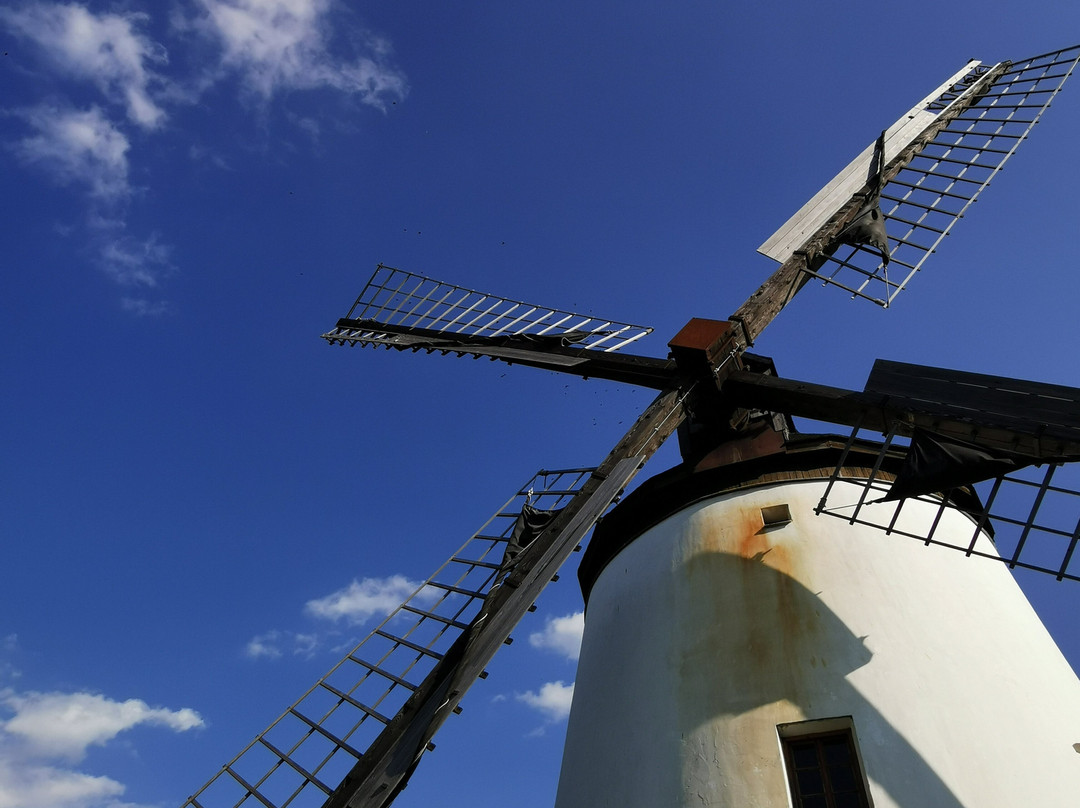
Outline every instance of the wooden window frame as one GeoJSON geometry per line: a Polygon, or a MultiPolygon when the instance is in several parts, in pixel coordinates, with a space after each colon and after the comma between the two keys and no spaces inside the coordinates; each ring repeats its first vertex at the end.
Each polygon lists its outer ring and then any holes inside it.
{"type": "Polygon", "coordinates": [[[792,747],[806,743],[813,743],[817,751],[818,769],[821,773],[824,786],[825,808],[836,808],[836,794],[829,780],[828,770],[822,757],[821,741],[841,739],[846,741],[861,808],[873,808],[873,803],[851,716],[814,720],[777,726],[784,765],[790,801],[793,808],[805,808],[804,796],[799,785],[792,747]]]}

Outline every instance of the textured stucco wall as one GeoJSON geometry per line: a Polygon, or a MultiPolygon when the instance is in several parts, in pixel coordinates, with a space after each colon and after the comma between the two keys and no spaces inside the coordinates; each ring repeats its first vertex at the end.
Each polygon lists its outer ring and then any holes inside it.
{"type": "MultiPolygon", "coordinates": [[[[1072,808],[1080,798],[1080,683],[1003,565],[812,513],[825,484],[814,481],[769,486],[722,496],[689,507],[641,535],[607,565],[591,591],[556,808],[612,806],[789,806],[777,724],[837,716],[852,716],[875,808],[1015,808],[1022,805],[1072,808]],[[794,520],[786,526],[764,530],[760,508],[787,502],[794,520]]],[[[903,513],[911,521],[932,519],[934,508],[908,503],[903,513]]],[[[946,517],[962,536],[971,537],[971,521],[949,510],[946,517]]]]}

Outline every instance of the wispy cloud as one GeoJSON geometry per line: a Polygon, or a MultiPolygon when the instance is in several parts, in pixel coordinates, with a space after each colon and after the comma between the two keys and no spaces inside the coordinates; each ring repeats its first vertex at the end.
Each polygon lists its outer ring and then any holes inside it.
{"type": "Polygon", "coordinates": [[[89,747],[105,745],[121,733],[141,725],[158,726],[181,732],[204,726],[202,718],[192,709],[173,710],[151,707],[141,700],[116,701],[92,693],[20,693],[7,689],[0,692],[0,802],[4,808],[88,808],[105,804],[116,805],[110,800],[124,793],[124,785],[108,777],[90,775],[70,767],[85,757],[89,747]]]}
{"type": "Polygon", "coordinates": [[[584,612],[577,612],[572,614],[560,617],[549,617],[541,631],[531,633],[529,637],[530,644],[535,648],[553,651],[573,660],[578,659],[584,628],[584,612]]]}
{"type": "Polygon", "coordinates": [[[334,89],[357,96],[363,103],[384,109],[388,100],[402,99],[408,93],[405,76],[390,63],[390,45],[386,40],[369,34],[362,36],[362,52],[343,58],[331,55],[329,45],[331,0],[198,0],[206,15],[195,23],[195,28],[217,41],[222,49],[222,66],[237,73],[248,90],[267,100],[280,90],[334,89]]]}
{"type": "Polygon", "coordinates": [[[139,298],[123,297],[120,302],[122,309],[138,317],[154,317],[163,315],[170,311],[170,305],[165,301],[151,301],[139,298]]]}
{"type": "Polygon", "coordinates": [[[538,692],[529,691],[515,695],[518,700],[539,711],[551,722],[560,721],[564,719],[569,715],[574,688],[574,682],[567,685],[560,681],[543,684],[538,692]]]}
{"type": "Polygon", "coordinates": [[[282,657],[282,651],[280,647],[280,632],[275,630],[257,636],[251,639],[245,647],[245,653],[249,658],[256,659],[264,658],[275,659],[282,657]]]}
{"type": "MultiPolygon", "coordinates": [[[[379,109],[404,98],[408,90],[405,75],[392,63],[390,42],[358,26],[343,5],[333,0],[196,0],[191,13],[173,12],[171,26],[160,30],[182,58],[209,46],[214,50],[210,65],[201,53],[193,70],[189,59],[170,60],[166,46],[149,35],[151,19],[147,13],[122,10],[93,11],[89,3],[26,1],[13,8],[0,7],[0,26],[33,45],[45,73],[64,79],[71,92],[66,100],[50,82],[49,99],[18,110],[3,111],[24,121],[27,135],[4,144],[18,159],[60,185],[74,188],[87,197],[86,226],[101,269],[121,287],[155,288],[174,269],[168,248],[156,233],[148,237],[107,237],[126,230],[131,200],[147,188],[134,189],[129,178],[133,152],[142,153],[149,134],[166,131],[171,118],[225,76],[238,76],[247,96],[260,98],[264,109],[281,91],[332,90],[379,109]]],[[[120,302],[123,309],[137,316],[156,316],[170,310],[167,302],[127,293],[120,302]]],[[[228,165],[216,146],[192,149],[191,159],[205,159],[222,168],[228,165]]],[[[317,143],[321,122],[309,116],[293,116],[294,123],[317,143]]],[[[138,176],[152,187],[153,174],[140,164],[138,176]]]]}
{"type": "Polygon", "coordinates": [[[122,286],[135,287],[156,287],[164,275],[170,272],[173,268],[170,258],[172,248],[159,242],[157,234],[152,234],[149,238],[140,240],[132,237],[123,237],[109,241],[103,247],[101,253],[102,267],[106,273],[122,286]]]}
{"type": "Polygon", "coordinates": [[[309,601],[305,606],[305,612],[311,616],[337,621],[342,619],[351,624],[363,623],[375,615],[386,615],[401,604],[420,584],[399,574],[385,578],[365,578],[359,581],[354,580],[347,586],[322,598],[309,601]]]}
{"type": "MultiPolygon", "coordinates": [[[[323,597],[308,601],[302,609],[307,617],[336,624],[343,623],[347,626],[359,626],[373,618],[386,617],[416,592],[414,601],[429,603],[440,595],[433,587],[426,587],[417,592],[421,584],[402,575],[392,575],[387,577],[355,579],[347,585],[323,597]]],[[[312,658],[318,651],[340,652],[354,647],[358,641],[356,637],[345,634],[336,625],[328,629],[323,622],[313,630],[304,632],[281,629],[274,629],[252,637],[244,646],[244,655],[253,660],[274,660],[289,657],[312,658]]]]}
{"type": "Polygon", "coordinates": [[[130,146],[128,139],[97,106],[82,110],[49,105],[42,105],[14,113],[26,122],[33,133],[11,145],[12,150],[24,162],[38,168],[59,184],[82,186],[96,201],[113,202],[126,198],[130,192],[128,180],[128,153],[130,146]]]}
{"type": "Polygon", "coordinates": [[[252,659],[276,659],[282,657],[285,653],[306,658],[310,658],[321,645],[321,640],[317,634],[272,630],[251,639],[245,647],[245,655],[252,659]]]}
{"type": "Polygon", "coordinates": [[[148,16],[140,13],[104,13],[96,15],[77,3],[58,4],[37,2],[28,4],[19,9],[0,9],[0,21],[13,31],[37,44],[45,57],[63,74],[91,82],[108,98],[124,104],[129,120],[146,129],[155,129],[165,121],[166,113],[151,96],[150,85],[165,82],[153,67],[167,64],[166,49],[137,30],[148,21],[148,16]]]}
{"type": "Polygon", "coordinates": [[[0,638],[0,689],[6,681],[14,681],[21,677],[21,672],[11,658],[17,656],[20,652],[17,634],[12,633],[0,638]]]}

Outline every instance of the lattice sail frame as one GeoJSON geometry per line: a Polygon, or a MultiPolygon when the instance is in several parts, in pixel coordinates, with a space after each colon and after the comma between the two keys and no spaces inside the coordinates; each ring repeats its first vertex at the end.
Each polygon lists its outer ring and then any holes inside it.
{"type": "MultiPolygon", "coordinates": [[[[875,249],[859,246],[828,246],[832,251],[822,266],[806,272],[821,281],[884,307],[889,307],[1028,135],[1080,61],[1080,45],[1012,63],[1008,62],[989,67],[973,61],[887,131],[885,182],[879,199],[890,246],[890,260],[886,266],[875,249]]],[[[762,246],[759,251],[781,262],[796,252],[817,250],[802,243],[799,234],[810,235],[807,223],[822,225],[848,198],[843,191],[855,188],[852,182],[865,180],[872,150],[871,146],[762,246]]]]}
{"type": "Polygon", "coordinates": [[[490,340],[500,338],[556,340],[566,345],[605,352],[616,351],[651,333],[653,329],[500,297],[440,281],[380,264],[362,291],[345,319],[361,321],[362,325],[355,327],[340,325],[322,336],[331,343],[409,348],[440,347],[436,334],[454,338],[447,346],[450,351],[458,348],[462,337],[490,340]],[[394,330],[381,330],[379,324],[392,326],[394,330]]]}
{"type": "Polygon", "coordinates": [[[511,496],[440,568],[298,700],[184,804],[185,808],[316,808],[321,807],[420,683],[476,616],[502,568],[503,554],[524,503],[550,511],[566,505],[595,469],[579,468],[552,471],[542,470],[511,496]]]}
{"type": "Polygon", "coordinates": [[[1080,581],[1080,561],[1076,561],[1076,549],[1080,539],[1080,463],[1046,463],[1028,466],[962,489],[892,501],[881,501],[892,485],[893,478],[884,468],[889,459],[899,461],[907,451],[907,440],[898,435],[903,426],[897,423],[880,444],[875,463],[866,479],[840,476],[854,445],[871,445],[875,434],[855,427],[815,512],[909,538],[1007,564],[1010,569],[1021,568],[1054,575],[1059,580],[1080,581]],[[965,514],[971,522],[972,533],[964,542],[938,532],[946,508],[965,514]],[[937,515],[930,521],[909,518],[912,509],[904,507],[912,499],[933,505],[937,515]]]}

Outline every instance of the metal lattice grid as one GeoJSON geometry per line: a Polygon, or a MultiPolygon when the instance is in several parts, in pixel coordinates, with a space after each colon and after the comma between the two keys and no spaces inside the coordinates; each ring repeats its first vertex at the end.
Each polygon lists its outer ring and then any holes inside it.
{"type": "Polygon", "coordinates": [[[1007,564],[1011,568],[1028,569],[1052,575],[1058,580],[1080,581],[1080,566],[1076,551],[1080,536],[1080,463],[1046,463],[1028,466],[961,489],[891,501],[882,501],[892,484],[894,475],[888,470],[897,466],[907,451],[906,440],[887,434],[867,475],[862,478],[840,476],[854,444],[870,445],[855,427],[816,512],[894,534],[1007,564]],[[939,530],[941,517],[947,508],[967,515],[973,531],[961,542],[939,530]],[[932,505],[934,515],[928,518],[905,505],[912,500],[932,505]]]}
{"type": "Polygon", "coordinates": [[[895,299],[1028,135],[1080,61],[1080,45],[994,68],[974,67],[959,83],[926,106],[928,111],[938,112],[944,118],[957,113],[901,167],[886,167],[886,176],[892,175],[881,190],[880,202],[890,245],[890,261],[887,266],[873,249],[845,245],[836,250],[814,275],[825,284],[838,286],[857,296],[888,307],[895,299]],[[993,70],[999,72],[986,87],[978,87],[982,77],[993,70]]]}
{"type": "Polygon", "coordinates": [[[339,326],[323,335],[330,343],[411,347],[408,333],[380,331],[379,324],[417,332],[485,338],[510,337],[559,340],[577,347],[613,352],[653,332],[651,328],[602,319],[486,294],[379,264],[345,319],[363,321],[360,327],[339,326]]]}
{"type": "Polygon", "coordinates": [[[553,511],[566,505],[594,471],[591,467],[551,471],[542,470],[516,492],[441,567],[321,679],[184,804],[185,808],[316,808],[322,805],[479,611],[504,565],[505,548],[524,504],[553,511]]]}

